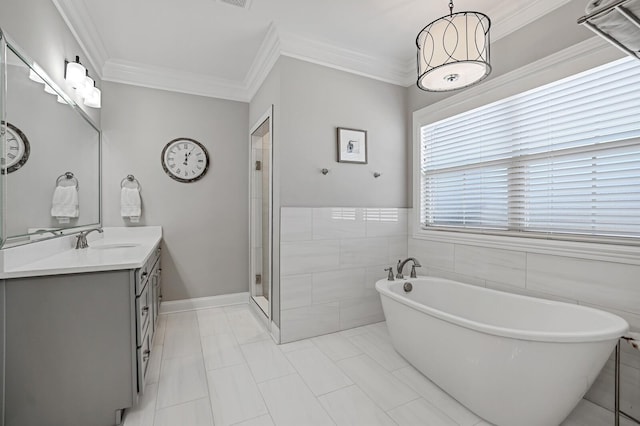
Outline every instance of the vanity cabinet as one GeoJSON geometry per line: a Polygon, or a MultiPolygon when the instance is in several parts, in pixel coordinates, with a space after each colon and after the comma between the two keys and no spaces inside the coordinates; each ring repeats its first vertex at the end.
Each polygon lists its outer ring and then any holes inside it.
{"type": "Polygon", "coordinates": [[[144,378],[148,365],[157,318],[160,289],[160,249],[158,245],[141,268],[20,278],[6,279],[6,357],[5,426],[104,426],[119,424],[124,409],[134,406],[144,389],[144,378]]]}

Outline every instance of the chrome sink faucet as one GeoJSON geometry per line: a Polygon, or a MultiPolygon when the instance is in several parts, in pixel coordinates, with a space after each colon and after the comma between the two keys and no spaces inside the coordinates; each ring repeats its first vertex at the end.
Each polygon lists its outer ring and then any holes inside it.
{"type": "Polygon", "coordinates": [[[421,266],[420,262],[416,259],[412,257],[411,257],[404,260],[399,260],[397,266],[397,273],[396,278],[401,279],[405,278],[404,277],[402,273],[404,267],[406,263],[410,261],[413,263],[410,275],[410,278],[416,278],[417,276],[415,268],[417,267],[421,267],[421,266]]]}
{"type": "Polygon", "coordinates": [[[76,244],[75,249],[85,249],[89,247],[88,243],[86,238],[88,234],[94,231],[96,231],[100,233],[104,233],[102,228],[95,228],[90,230],[81,232],[76,236],[76,244]]]}

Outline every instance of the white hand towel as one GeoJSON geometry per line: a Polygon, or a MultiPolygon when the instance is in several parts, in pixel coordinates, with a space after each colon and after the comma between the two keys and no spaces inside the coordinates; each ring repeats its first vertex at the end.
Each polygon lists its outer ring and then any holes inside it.
{"type": "Polygon", "coordinates": [[[79,216],[78,192],[76,186],[57,186],[54,191],[52,202],[51,215],[57,218],[74,218],[79,216]]]}
{"type": "Polygon", "coordinates": [[[138,188],[131,188],[123,187],[121,190],[121,216],[124,217],[138,218],[141,214],[141,202],[140,193],[138,188]]]}

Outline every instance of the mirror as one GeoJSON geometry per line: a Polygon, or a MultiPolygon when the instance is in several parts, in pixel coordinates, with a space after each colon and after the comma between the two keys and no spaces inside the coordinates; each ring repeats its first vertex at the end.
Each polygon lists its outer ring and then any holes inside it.
{"type": "Polygon", "coordinates": [[[0,95],[4,97],[4,109],[1,129],[4,148],[0,162],[0,169],[5,197],[3,246],[20,244],[77,231],[81,228],[100,224],[100,132],[83,111],[23,52],[3,34],[3,48],[6,53],[6,61],[2,64],[5,89],[0,95]]]}

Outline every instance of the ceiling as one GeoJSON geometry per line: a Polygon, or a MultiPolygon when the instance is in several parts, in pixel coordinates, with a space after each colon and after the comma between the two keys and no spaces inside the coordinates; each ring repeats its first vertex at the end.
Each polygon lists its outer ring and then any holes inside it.
{"type": "MultiPolygon", "coordinates": [[[[250,100],[280,55],[295,57],[404,86],[413,85],[415,78],[415,36],[425,25],[448,12],[448,0],[234,0],[241,2],[247,1],[248,9],[231,5],[218,0],[52,0],[78,39],[88,60],[103,80],[243,101],[250,100]]],[[[565,4],[570,0],[455,0],[455,11],[481,11],[492,19],[491,40],[496,40],[565,4]]]]}

